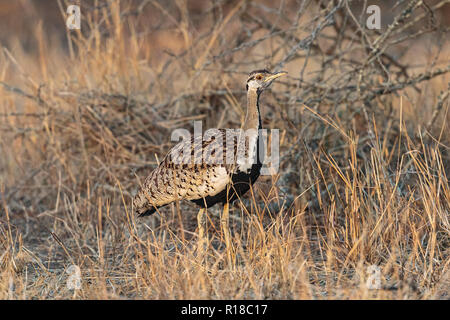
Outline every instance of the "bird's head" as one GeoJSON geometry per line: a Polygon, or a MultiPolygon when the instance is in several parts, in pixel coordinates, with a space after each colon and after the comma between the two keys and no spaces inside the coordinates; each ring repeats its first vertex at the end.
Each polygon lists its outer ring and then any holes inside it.
{"type": "Polygon", "coordinates": [[[273,73],[272,73],[266,70],[255,70],[250,73],[248,77],[247,84],[247,90],[250,89],[255,89],[259,91],[261,91],[269,87],[275,79],[279,77],[287,74],[288,73],[284,71],[273,73]]]}

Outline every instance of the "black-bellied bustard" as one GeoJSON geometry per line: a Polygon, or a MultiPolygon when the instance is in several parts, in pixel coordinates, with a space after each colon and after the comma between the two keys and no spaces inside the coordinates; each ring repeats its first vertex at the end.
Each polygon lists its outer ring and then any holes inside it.
{"type": "Polygon", "coordinates": [[[172,148],[156,169],[153,170],[145,180],[141,188],[133,200],[134,210],[142,217],[153,213],[159,208],[175,201],[184,199],[192,201],[201,207],[197,216],[199,228],[199,241],[204,244],[205,236],[206,208],[220,202],[224,204],[221,224],[228,252],[231,246],[228,224],[229,216],[229,204],[238,197],[246,193],[259,176],[263,161],[259,143],[261,124],[259,105],[259,98],[264,89],[268,88],[275,79],[287,73],[285,72],[270,73],[266,70],[258,70],[250,73],[246,83],[247,93],[247,112],[241,130],[225,129],[216,129],[209,139],[200,136],[181,142],[172,148]]]}

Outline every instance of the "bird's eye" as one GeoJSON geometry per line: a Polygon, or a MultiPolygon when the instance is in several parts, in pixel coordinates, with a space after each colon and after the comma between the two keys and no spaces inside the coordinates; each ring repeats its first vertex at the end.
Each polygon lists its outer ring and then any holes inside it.
{"type": "Polygon", "coordinates": [[[257,75],[256,78],[258,80],[262,80],[262,75],[257,75]]]}

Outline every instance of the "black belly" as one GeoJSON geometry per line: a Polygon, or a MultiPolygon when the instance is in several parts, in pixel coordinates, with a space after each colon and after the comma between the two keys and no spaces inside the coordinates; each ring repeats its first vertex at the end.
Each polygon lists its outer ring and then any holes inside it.
{"type": "MultiPolygon", "coordinates": [[[[262,153],[260,149],[263,147],[260,143],[259,136],[256,143],[256,163],[252,165],[252,166],[249,172],[238,171],[232,175],[232,185],[227,186],[224,190],[213,196],[208,196],[204,198],[196,199],[190,201],[204,208],[213,206],[217,203],[231,203],[246,193],[259,177],[262,166],[263,158],[261,155],[262,153]]],[[[260,121],[259,130],[261,127],[261,119],[260,121]]]]}
{"type": "Polygon", "coordinates": [[[238,171],[232,175],[232,184],[217,194],[213,196],[208,196],[204,198],[196,199],[191,201],[200,206],[204,208],[213,206],[217,203],[231,203],[241,196],[245,194],[255,182],[259,176],[262,164],[258,162],[258,163],[252,165],[252,167],[249,173],[245,172],[238,171]]]}

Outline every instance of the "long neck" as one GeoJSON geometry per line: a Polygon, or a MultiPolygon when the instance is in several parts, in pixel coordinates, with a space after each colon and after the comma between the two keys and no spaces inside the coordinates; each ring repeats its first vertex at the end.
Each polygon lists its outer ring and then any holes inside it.
{"type": "Polygon", "coordinates": [[[247,95],[247,112],[239,139],[238,146],[238,156],[237,154],[238,170],[240,171],[249,173],[254,164],[262,162],[259,153],[259,129],[261,129],[261,124],[259,108],[259,92],[253,88],[248,88],[247,95]]]}
{"type": "Polygon", "coordinates": [[[259,106],[259,92],[254,88],[248,88],[247,95],[247,113],[244,121],[243,130],[253,129],[257,130],[261,128],[261,124],[259,106]]]}

